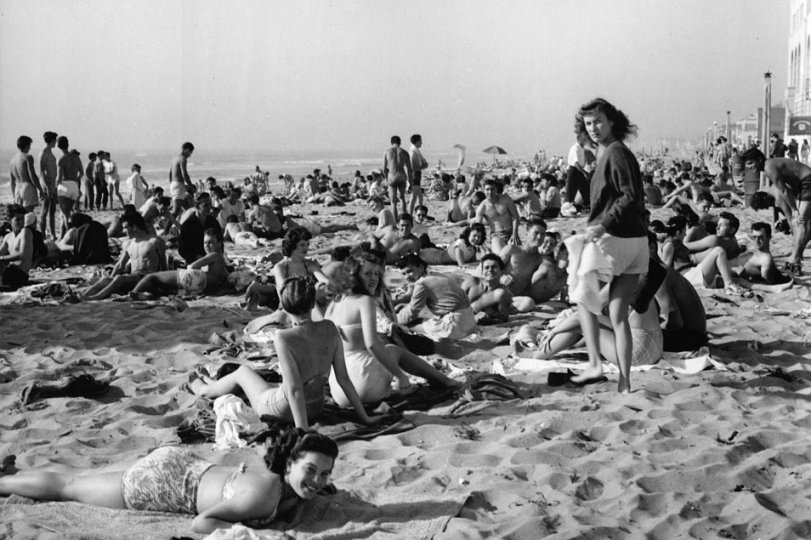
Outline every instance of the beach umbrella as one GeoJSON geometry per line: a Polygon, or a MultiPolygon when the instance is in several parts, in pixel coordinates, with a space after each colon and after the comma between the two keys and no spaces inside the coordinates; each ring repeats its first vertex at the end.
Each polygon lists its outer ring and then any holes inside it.
{"type": "Polygon", "coordinates": [[[494,145],[488,147],[483,150],[484,153],[488,153],[493,154],[493,158],[495,162],[496,156],[497,155],[502,155],[507,154],[506,150],[499,146],[494,145]]]}

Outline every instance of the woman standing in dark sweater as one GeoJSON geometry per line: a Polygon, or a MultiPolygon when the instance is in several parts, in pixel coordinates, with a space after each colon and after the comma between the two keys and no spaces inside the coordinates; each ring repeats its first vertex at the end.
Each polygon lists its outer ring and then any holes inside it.
{"type": "MultiPolygon", "coordinates": [[[[645,225],[643,221],[644,191],[638,162],[623,141],[636,133],[636,126],[630,123],[626,115],[604,99],[598,98],[581,107],[576,116],[575,131],[579,135],[585,132],[598,147],[596,165],[590,188],[591,210],[585,233],[588,240],[597,242],[611,261],[613,278],[610,284],[608,312],[615,338],[619,374],[618,391],[624,393],[630,392],[630,368],[632,353],[632,342],[628,316],[629,304],[641,274],[647,272],[649,255],[645,225]]],[[[574,382],[587,383],[602,378],[598,317],[580,304],[579,309],[582,328],[589,354],[589,366],[582,374],[572,378],[574,382]]]]}

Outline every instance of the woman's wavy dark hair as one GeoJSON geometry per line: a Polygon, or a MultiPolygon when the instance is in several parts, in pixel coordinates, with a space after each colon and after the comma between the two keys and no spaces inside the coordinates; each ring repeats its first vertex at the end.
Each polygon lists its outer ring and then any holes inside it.
{"type": "Polygon", "coordinates": [[[369,295],[377,298],[383,285],[382,273],[383,268],[379,257],[375,252],[362,250],[357,253],[355,253],[344,261],[346,274],[349,278],[349,288],[353,294],[369,295]],[[381,278],[378,282],[377,290],[373,291],[367,290],[360,276],[363,266],[362,262],[369,262],[377,266],[381,274],[381,278]]]}
{"type": "Polygon", "coordinates": [[[311,241],[312,235],[307,229],[300,227],[295,227],[295,228],[288,230],[282,241],[282,252],[285,257],[289,257],[296,248],[299,242],[303,240],[311,241]]]}
{"type": "Polygon", "coordinates": [[[671,217],[668,221],[665,228],[665,233],[670,237],[674,238],[678,232],[684,232],[687,225],[687,221],[685,217],[681,215],[677,215],[671,217]]]}
{"type": "Polygon", "coordinates": [[[486,230],[483,224],[477,222],[465,228],[462,232],[459,237],[465,241],[466,245],[470,246],[471,244],[469,240],[470,234],[475,231],[481,232],[482,240],[483,245],[486,241],[486,230]]]}
{"type": "Polygon", "coordinates": [[[585,135],[588,139],[588,135],[585,127],[584,116],[598,112],[602,112],[613,125],[612,132],[613,137],[618,140],[623,141],[637,134],[638,129],[636,125],[631,123],[625,113],[618,109],[608,101],[602,98],[597,98],[581,106],[575,117],[574,132],[579,137],[585,135]]]}
{"type": "Polygon", "coordinates": [[[284,476],[288,465],[293,463],[302,457],[306,452],[316,452],[327,456],[334,460],[338,455],[338,446],[332,439],[313,430],[306,430],[299,428],[292,428],[285,431],[281,431],[276,435],[271,437],[271,442],[264,458],[265,464],[271,472],[284,476]]]}
{"type": "Polygon", "coordinates": [[[279,292],[281,306],[284,311],[293,315],[302,315],[312,310],[315,304],[316,294],[315,284],[309,276],[294,276],[284,280],[279,292]]]}

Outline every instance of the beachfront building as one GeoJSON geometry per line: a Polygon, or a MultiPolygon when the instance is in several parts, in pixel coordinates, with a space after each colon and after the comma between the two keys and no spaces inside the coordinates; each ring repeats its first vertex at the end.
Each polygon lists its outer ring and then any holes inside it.
{"type": "Polygon", "coordinates": [[[790,20],[788,44],[788,76],[785,101],[785,129],[778,130],[784,133],[786,139],[790,138],[811,137],[811,19],[811,0],[792,0],[790,10],[790,20]]]}

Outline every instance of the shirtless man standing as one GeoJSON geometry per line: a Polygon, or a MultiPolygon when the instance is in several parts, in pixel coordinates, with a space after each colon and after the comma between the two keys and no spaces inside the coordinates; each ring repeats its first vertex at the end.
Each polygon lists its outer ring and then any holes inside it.
{"type": "Polygon", "coordinates": [[[496,182],[492,180],[486,180],[484,186],[486,199],[477,207],[475,220],[482,223],[485,218],[489,222],[491,231],[491,250],[495,253],[501,253],[505,246],[511,242],[516,245],[520,245],[520,239],[518,230],[519,222],[519,214],[513,201],[509,196],[498,193],[496,182]]]}
{"type": "Polygon", "coordinates": [[[481,259],[481,278],[470,276],[462,284],[462,288],[468,296],[474,313],[483,313],[486,318],[503,321],[507,320],[512,307],[512,294],[501,282],[505,265],[499,256],[489,252],[481,259]]]}
{"type": "Polygon", "coordinates": [[[29,227],[25,227],[25,209],[19,205],[15,204],[8,207],[8,214],[11,222],[12,230],[0,242],[0,284],[7,288],[15,290],[27,284],[29,279],[28,274],[33,264],[33,234],[29,227]]]}
{"type": "Polygon", "coordinates": [[[559,272],[557,264],[554,258],[554,240],[546,237],[546,224],[541,218],[533,218],[527,224],[526,246],[506,245],[499,255],[506,264],[505,276],[502,281],[515,296],[528,296],[537,302],[547,301],[561,290],[564,281],[559,272]]]}
{"type": "Polygon", "coordinates": [[[63,234],[69,227],[69,220],[74,210],[78,211],[78,207],[81,196],[81,181],[84,171],[83,165],[79,156],[70,151],[68,137],[60,136],[57,143],[62,154],[57,163],[57,191],[59,204],[63,219],[62,228],[63,234]]]}
{"type": "Polygon", "coordinates": [[[39,199],[45,197],[45,193],[42,188],[35,170],[33,157],[29,153],[33,141],[30,137],[23,135],[17,139],[18,153],[10,160],[10,183],[13,201],[23,207],[26,213],[32,211],[39,203],[39,199]]]}
{"type": "Polygon", "coordinates": [[[57,160],[53,153],[53,149],[56,145],[57,139],[57,134],[48,130],[43,136],[45,147],[39,152],[39,161],[40,173],[43,187],[42,208],[39,223],[39,229],[44,235],[47,231],[49,226],[52,238],[55,242],[59,237],[56,236],[55,221],[55,213],[58,203],[57,184],[57,160]]]}
{"type": "Polygon", "coordinates": [[[423,205],[423,196],[421,182],[423,170],[427,169],[429,165],[421,153],[422,139],[420,134],[413,134],[410,139],[411,145],[410,154],[412,173],[412,180],[410,184],[411,190],[411,195],[409,205],[409,213],[414,214],[415,205],[423,205]]]}
{"type": "Polygon", "coordinates": [[[811,238],[811,183],[811,168],[798,161],[786,158],[767,159],[764,170],[765,177],[771,181],[779,195],[780,204],[781,208],[792,225],[794,236],[794,242],[791,255],[785,266],[785,270],[793,276],[802,276],[802,259],[805,248],[811,238]]]}
{"type": "Polygon", "coordinates": [[[411,215],[407,213],[403,213],[399,215],[396,229],[390,229],[385,232],[379,240],[375,237],[372,238],[373,247],[384,250],[386,254],[386,264],[392,264],[398,261],[402,257],[410,253],[419,254],[421,244],[419,238],[412,233],[413,223],[413,219],[411,215]]]}
{"type": "Polygon", "coordinates": [[[412,170],[411,159],[407,151],[401,148],[401,138],[396,135],[391,137],[391,147],[386,150],[383,159],[383,174],[387,180],[389,196],[393,209],[393,214],[398,216],[397,205],[400,199],[403,205],[403,213],[406,209],[406,201],[405,197],[406,185],[412,183],[412,170]]]}
{"type": "Polygon", "coordinates": [[[172,160],[170,167],[170,194],[172,201],[172,213],[177,219],[188,206],[187,201],[187,190],[193,186],[187,171],[187,161],[194,151],[194,145],[190,142],[184,142],[182,146],[181,153],[172,160]]]}
{"type": "Polygon", "coordinates": [[[144,219],[137,213],[126,213],[119,219],[127,238],[123,244],[123,248],[120,258],[112,270],[111,275],[103,277],[89,288],[84,294],[84,300],[102,300],[114,294],[125,294],[130,292],[144,276],[150,273],[166,269],[165,245],[161,239],[148,233],[144,219]]]}

